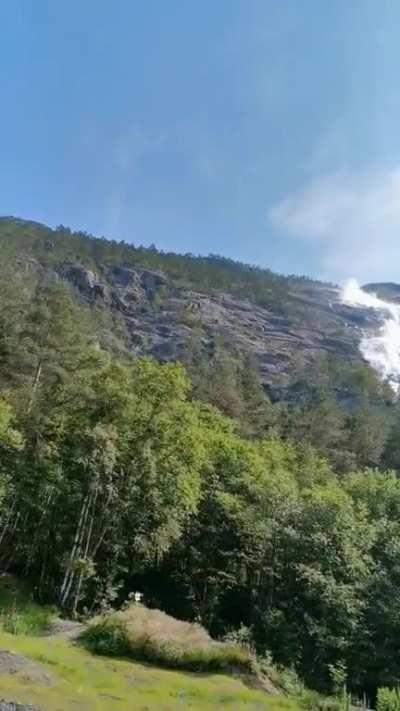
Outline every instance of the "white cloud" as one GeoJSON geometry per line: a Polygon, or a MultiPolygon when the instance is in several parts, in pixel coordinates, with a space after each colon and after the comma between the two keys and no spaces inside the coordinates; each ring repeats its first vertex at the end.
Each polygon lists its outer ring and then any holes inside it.
{"type": "Polygon", "coordinates": [[[359,173],[347,171],[321,176],[304,189],[293,195],[289,196],[270,208],[268,215],[270,221],[278,229],[302,239],[312,245],[320,261],[321,272],[328,273],[331,278],[339,280],[352,276],[365,280],[377,280],[390,279],[400,281],[400,165],[388,170],[370,169],[359,173]]]}

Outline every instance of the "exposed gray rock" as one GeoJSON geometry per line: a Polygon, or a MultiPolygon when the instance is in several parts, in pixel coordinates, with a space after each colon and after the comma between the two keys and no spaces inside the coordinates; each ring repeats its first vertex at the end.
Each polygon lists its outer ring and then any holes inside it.
{"type": "Polygon", "coordinates": [[[147,270],[143,270],[140,277],[143,287],[146,291],[150,290],[154,290],[161,287],[167,283],[167,279],[164,275],[159,272],[147,270]]]}
{"type": "Polygon", "coordinates": [[[54,681],[54,676],[48,672],[42,665],[23,656],[6,650],[0,650],[0,679],[2,675],[14,675],[23,680],[46,686],[50,686],[54,681]]]}
{"type": "Polygon", "coordinates": [[[74,264],[68,264],[60,266],[59,272],[61,277],[69,281],[81,291],[87,293],[91,293],[92,290],[96,281],[94,273],[90,270],[85,268],[82,266],[74,264]]]}
{"type": "Polygon", "coordinates": [[[78,264],[65,263],[56,269],[60,277],[67,280],[89,301],[100,300],[105,306],[117,310],[125,323],[130,351],[136,355],[150,354],[162,361],[174,360],[181,357],[189,340],[196,335],[205,350],[218,336],[235,352],[248,352],[256,356],[263,381],[268,387],[282,389],[288,382],[294,361],[300,357],[306,364],[323,352],[336,354],[351,360],[360,360],[359,344],[365,332],[377,330],[381,323],[381,315],[373,309],[353,308],[342,303],[339,289],[331,285],[314,282],[295,283],[292,295],[293,311],[284,316],[277,310],[265,308],[250,301],[227,293],[206,294],[172,284],[165,275],[157,271],[116,264],[110,265],[98,265],[97,272],[78,264]]]}
{"type": "Polygon", "coordinates": [[[366,291],[372,294],[376,294],[380,298],[384,300],[391,301],[396,303],[400,303],[400,285],[392,282],[385,283],[371,283],[361,287],[366,291]]]}
{"type": "Polygon", "coordinates": [[[138,284],[140,280],[139,275],[137,271],[131,268],[127,268],[122,266],[112,266],[109,270],[109,274],[111,278],[114,283],[124,287],[130,286],[133,284],[138,284]]]}
{"type": "Polygon", "coordinates": [[[86,296],[105,298],[105,286],[97,278],[94,272],[80,265],[72,264],[68,264],[66,265],[62,265],[58,271],[60,277],[70,282],[81,292],[86,296]]]}
{"type": "Polygon", "coordinates": [[[58,636],[70,639],[75,639],[79,637],[83,632],[87,628],[85,624],[73,620],[69,620],[58,618],[52,622],[53,623],[47,635],[48,636],[58,636]]]}
{"type": "Polygon", "coordinates": [[[0,700],[0,711],[42,711],[38,707],[29,705],[21,704],[3,700],[0,700]]]}

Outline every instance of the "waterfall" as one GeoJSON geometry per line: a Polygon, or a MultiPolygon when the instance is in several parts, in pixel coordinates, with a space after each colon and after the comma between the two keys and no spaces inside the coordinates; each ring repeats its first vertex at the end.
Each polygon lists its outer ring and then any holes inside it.
{"type": "Polygon", "coordinates": [[[383,321],[377,333],[370,334],[365,333],[360,344],[360,351],[365,359],[391,386],[398,393],[400,389],[400,305],[385,301],[375,295],[363,291],[355,279],[351,279],[342,290],[342,302],[356,308],[370,308],[380,312],[383,321]]]}

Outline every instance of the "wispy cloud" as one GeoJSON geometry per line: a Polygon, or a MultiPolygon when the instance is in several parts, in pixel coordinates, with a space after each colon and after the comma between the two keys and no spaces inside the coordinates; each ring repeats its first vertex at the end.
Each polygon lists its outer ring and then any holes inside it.
{"type": "Polygon", "coordinates": [[[116,166],[123,172],[129,171],[136,167],[137,162],[147,155],[154,153],[162,149],[166,140],[165,132],[156,134],[144,131],[136,126],[131,126],[129,129],[119,135],[115,141],[114,150],[114,158],[116,166]]]}
{"type": "Polygon", "coordinates": [[[339,280],[354,276],[365,280],[400,279],[400,165],[387,170],[369,169],[362,172],[345,171],[322,176],[295,194],[287,196],[269,209],[268,218],[275,228],[312,244],[319,256],[321,272],[339,280]]]}

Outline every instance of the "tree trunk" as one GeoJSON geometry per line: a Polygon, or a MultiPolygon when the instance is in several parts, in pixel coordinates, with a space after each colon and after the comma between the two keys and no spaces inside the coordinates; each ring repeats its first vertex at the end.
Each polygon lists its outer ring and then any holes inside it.
{"type": "Polygon", "coordinates": [[[39,362],[36,369],[36,370],[32,386],[31,396],[30,397],[27,410],[27,414],[29,415],[31,411],[34,402],[34,398],[36,393],[36,391],[39,385],[42,372],[42,364],[40,360],[39,362]]]}
{"type": "Polygon", "coordinates": [[[89,504],[89,495],[87,495],[82,506],[81,512],[77,527],[69,562],[71,564],[66,569],[63,581],[61,586],[59,600],[62,607],[66,604],[72,584],[75,573],[72,569],[72,565],[77,555],[80,545],[81,537],[87,515],[89,504]]]}

